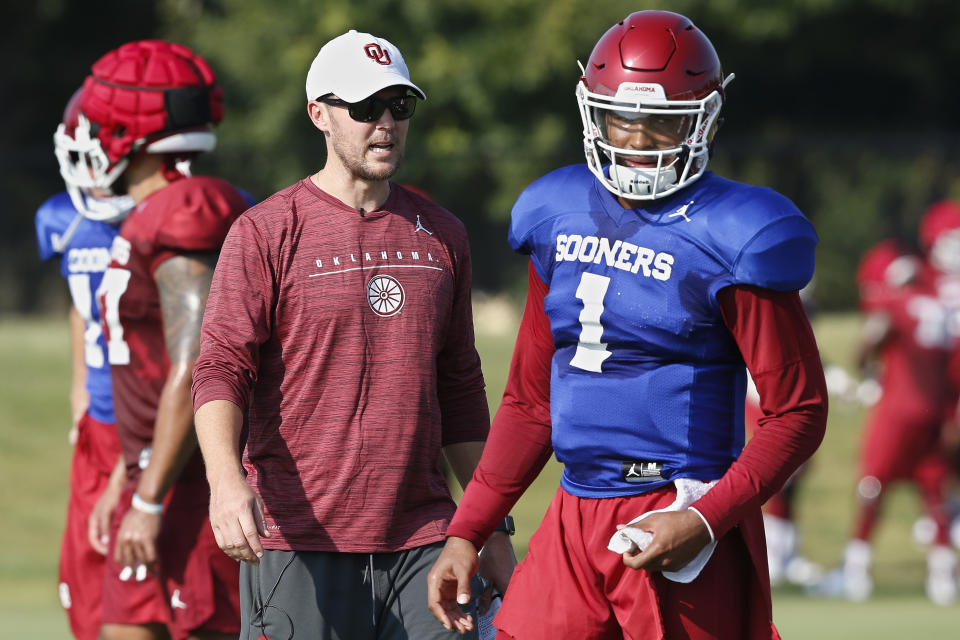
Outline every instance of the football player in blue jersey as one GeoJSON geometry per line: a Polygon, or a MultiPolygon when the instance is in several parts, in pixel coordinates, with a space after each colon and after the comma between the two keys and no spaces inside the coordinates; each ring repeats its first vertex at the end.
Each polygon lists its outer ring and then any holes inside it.
{"type": "Polygon", "coordinates": [[[428,577],[430,607],[442,624],[462,632],[475,623],[455,606],[469,595],[468,579],[477,569],[477,551],[553,453],[565,467],[558,491],[512,580],[497,618],[498,638],[779,638],[771,616],[770,591],[760,507],[818,447],[826,428],[827,394],[818,349],[798,292],[812,278],[817,237],[810,223],[787,198],[771,190],[727,180],[706,171],[728,83],[711,42],[687,17],[665,11],[640,11],[611,27],[597,43],[576,86],[587,163],[559,169],[536,181],[521,194],[512,211],[509,240],[514,249],[530,257],[528,296],[506,389],[481,460],[447,532],[447,546],[428,577]],[[758,388],[763,415],[755,435],[744,446],[744,407],[747,368],[758,388]]]}
{"type": "Polygon", "coordinates": [[[123,477],[123,467],[119,466],[120,446],[114,422],[111,380],[96,294],[110,259],[110,247],[120,223],[134,204],[128,197],[93,197],[93,193],[80,188],[82,168],[74,137],[80,114],[81,91],[77,90],[69,101],[62,122],[54,135],[55,152],[67,190],[51,197],[38,208],[35,219],[40,256],[45,260],[59,258],[61,275],[67,280],[73,304],[70,313],[73,372],[70,399],[73,420],[69,438],[75,448],[71,465],[69,502],[59,565],[59,591],[61,602],[67,613],[74,636],[82,640],[94,640],[99,634],[106,547],[104,536],[108,530],[110,514],[118,499],[123,477]]]}

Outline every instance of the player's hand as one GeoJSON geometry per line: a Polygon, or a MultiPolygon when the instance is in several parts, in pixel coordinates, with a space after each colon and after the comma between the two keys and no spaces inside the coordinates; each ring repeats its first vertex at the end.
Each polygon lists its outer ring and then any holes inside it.
{"type": "Polygon", "coordinates": [[[492,592],[505,593],[517,561],[510,537],[505,531],[494,531],[479,554],[479,574],[492,583],[493,589],[481,596],[478,600],[478,613],[483,614],[489,607],[491,600],[492,592]]]}
{"type": "Polygon", "coordinates": [[[711,540],[710,533],[705,523],[695,511],[688,509],[683,511],[655,513],[632,525],[627,525],[653,534],[653,539],[645,550],[641,551],[635,547],[623,554],[623,562],[627,567],[652,571],[677,571],[694,559],[697,555],[711,540]]]}
{"type": "Polygon", "coordinates": [[[113,513],[119,501],[122,485],[111,482],[98,499],[94,506],[88,519],[88,539],[91,546],[96,552],[106,556],[108,550],[110,529],[113,513]]]}
{"type": "Polygon", "coordinates": [[[450,536],[447,540],[443,550],[428,575],[427,580],[428,591],[427,598],[429,609],[445,628],[463,634],[475,628],[472,616],[463,612],[458,605],[469,603],[471,599],[470,586],[470,579],[478,570],[479,562],[477,550],[471,542],[465,539],[450,536]]]}
{"type": "Polygon", "coordinates": [[[115,560],[124,567],[135,567],[141,564],[151,566],[157,561],[156,544],[161,524],[162,514],[150,514],[131,508],[124,517],[118,530],[115,551],[115,560]]]}
{"type": "Polygon", "coordinates": [[[232,559],[258,565],[263,554],[263,548],[260,537],[271,537],[266,527],[263,503],[242,477],[238,477],[211,483],[210,520],[217,544],[232,559]]]}

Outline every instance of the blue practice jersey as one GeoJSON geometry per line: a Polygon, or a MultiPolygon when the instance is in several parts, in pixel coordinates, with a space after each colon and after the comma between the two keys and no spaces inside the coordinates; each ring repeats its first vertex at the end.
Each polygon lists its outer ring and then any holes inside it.
{"type": "Polygon", "coordinates": [[[550,287],[544,302],[554,338],[550,396],[553,446],[557,459],[564,464],[563,489],[582,498],[631,495],[657,488],[680,476],[708,480],[719,478],[739,454],[744,444],[745,366],[737,346],[722,318],[716,292],[730,285],[752,285],[781,291],[800,290],[813,276],[816,235],[810,223],[788,199],[771,190],[722,179],[708,172],[691,186],[636,209],[624,209],[582,164],[553,171],[526,189],[513,208],[509,239],[514,249],[530,255],[539,276],[550,287]]]}
{"type": "Polygon", "coordinates": [[[86,325],[84,337],[87,372],[86,388],[90,397],[89,413],[96,420],[107,423],[114,423],[111,379],[102,331],[96,293],[110,260],[109,250],[118,228],[107,223],[81,218],[67,193],[62,192],[51,197],[41,205],[36,214],[35,221],[40,257],[45,260],[58,256],[63,277],[67,280],[73,303],[86,325]],[[76,227],[70,228],[75,221],[76,227]],[[63,245],[64,237],[68,241],[63,245]]]}

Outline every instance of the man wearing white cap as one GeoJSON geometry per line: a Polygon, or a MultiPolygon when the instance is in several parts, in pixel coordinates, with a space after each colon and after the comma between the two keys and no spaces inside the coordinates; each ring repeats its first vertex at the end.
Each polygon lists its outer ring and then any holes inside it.
{"type": "MultiPolygon", "coordinates": [[[[400,165],[411,116],[425,92],[412,83],[401,53],[385,39],[352,30],[328,42],[314,59],[306,79],[307,112],[326,140],[327,160],[324,168],[253,207],[234,224],[223,248],[210,293],[193,387],[197,430],[211,489],[211,522],[223,552],[241,562],[242,637],[358,639],[443,638],[452,635],[434,620],[426,608],[426,574],[439,553],[455,505],[438,466],[443,453],[463,485],[471,476],[486,438],[489,418],[471,314],[471,261],[464,224],[433,202],[389,181],[400,165]]],[[[493,533],[481,572],[503,591],[515,562],[507,534],[493,533]]]]}

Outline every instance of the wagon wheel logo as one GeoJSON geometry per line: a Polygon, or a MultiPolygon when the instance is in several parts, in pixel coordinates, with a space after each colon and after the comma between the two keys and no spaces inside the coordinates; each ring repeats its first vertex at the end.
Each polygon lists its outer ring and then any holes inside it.
{"type": "Polygon", "coordinates": [[[405,293],[401,283],[391,276],[385,275],[377,275],[370,279],[367,286],[367,300],[374,313],[381,317],[389,317],[398,314],[405,303],[405,293]]]}

